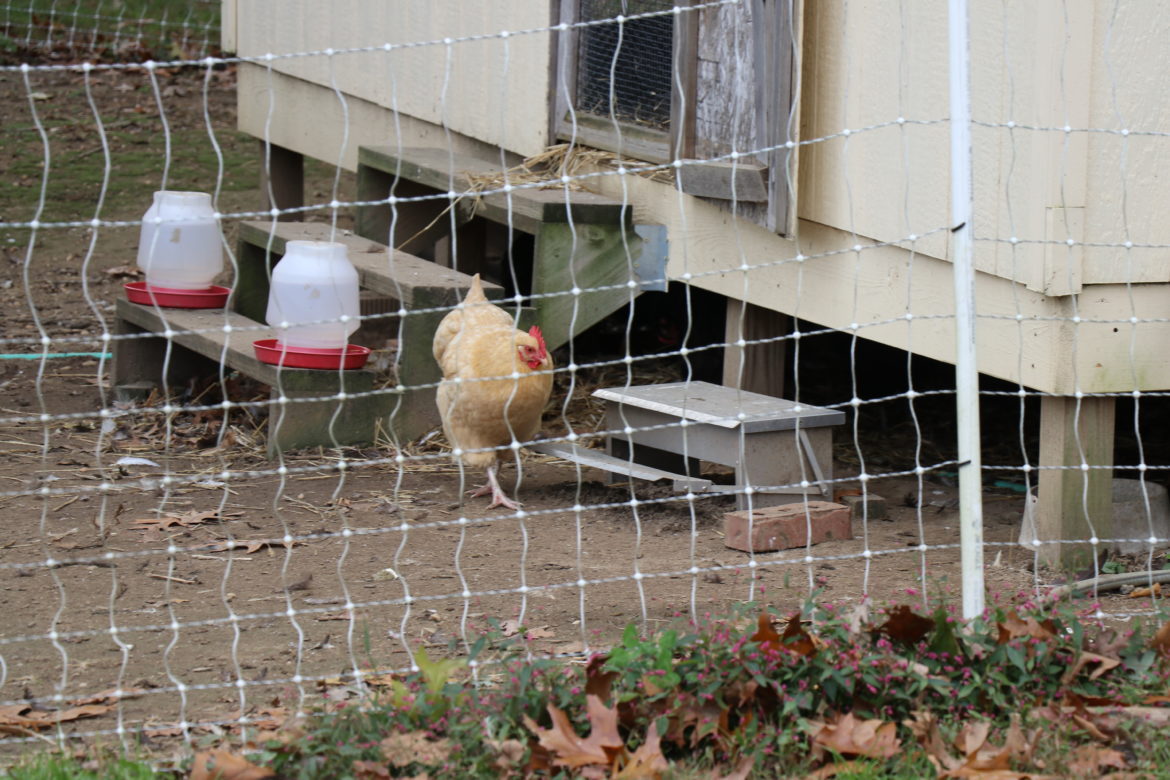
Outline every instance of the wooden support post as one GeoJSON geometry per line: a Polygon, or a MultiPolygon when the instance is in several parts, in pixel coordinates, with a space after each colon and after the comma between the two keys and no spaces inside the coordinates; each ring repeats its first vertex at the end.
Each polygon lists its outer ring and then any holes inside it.
{"type": "Polygon", "coordinates": [[[740,321],[742,315],[742,338],[749,341],[779,337],[791,332],[792,318],[787,315],[733,298],[727,298],[725,337],[726,343],[723,368],[723,385],[775,397],[783,397],[787,346],[787,340],[778,340],[741,347],[735,345],[741,336],[740,321]]]}
{"type": "Polygon", "coordinates": [[[1057,396],[1044,396],[1041,403],[1040,467],[1062,466],[1060,469],[1044,468],[1040,471],[1036,527],[1037,538],[1042,542],[1053,540],[1084,540],[1076,544],[1043,544],[1039,549],[1041,561],[1050,566],[1074,571],[1092,566],[1093,548],[1087,541],[1095,534],[1099,538],[1112,538],[1112,468],[1098,468],[1081,471],[1082,457],[1089,466],[1113,466],[1115,399],[1094,397],[1079,399],[1057,396]]]}
{"type": "MultiPolygon", "coordinates": [[[[304,192],[304,157],[301,153],[259,140],[262,164],[260,184],[262,209],[267,210],[275,207],[281,209],[299,208],[305,205],[304,192]]],[[[296,213],[289,213],[278,216],[279,221],[295,221],[301,219],[303,215],[296,213]]]]}
{"type": "Polygon", "coordinates": [[[534,295],[548,295],[539,301],[539,323],[549,347],[555,349],[628,303],[631,298],[630,290],[625,286],[631,275],[630,264],[642,252],[642,239],[632,230],[621,225],[603,224],[577,224],[573,231],[567,223],[547,223],[537,232],[532,290],[534,295]],[[564,293],[576,286],[583,291],[576,297],[564,293]]]}
{"type": "Polygon", "coordinates": [[[404,443],[416,438],[441,424],[436,404],[434,387],[414,388],[413,385],[429,385],[440,381],[442,374],[433,356],[432,347],[435,331],[446,312],[409,313],[402,318],[399,333],[398,374],[408,386],[401,398],[401,402],[396,398],[387,398],[392,407],[388,411],[391,421],[390,427],[395,438],[404,443]]]}
{"type": "MultiPolygon", "coordinates": [[[[248,241],[240,240],[237,244],[237,277],[232,296],[232,309],[250,319],[259,322],[265,322],[270,287],[271,267],[280,256],[277,252],[269,252],[267,248],[248,241]]],[[[283,253],[283,245],[279,251],[283,253]]]]}
{"type": "Polygon", "coordinates": [[[460,272],[470,275],[480,272],[486,278],[499,280],[507,289],[509,281],[509,271],[506,267],[508,259],[508,227],[482,218],[475,218],[457,228],[453,267],[460,272]]]}
{"type": "MultiPolygon", "coordinates": [[[[139,401],[148,397],[153,389],[166,387],[173,395],[194,377],[215,375],[219,364],[176,343],[172,343],[170,356],[168,361],[166,339],[161,336],[118,340],[115,346],[112,372],[115,397],[119,400],[139,401]]],[[[149,332],[146,328],[118,317],[115,321],[115,334],[120,335],[137,335],[149,332]]]]}
{"type": "MultiPolygon", "coordinates": [[[[375,422],[386,402],[383,396],[366,396],[340,401],[324,397],[324,391],[287,391],[283,393],[290,401],[284,404],[274,404],[270,409],[268,424],[267,453],[270,459],[282,451],[316,447],[332,448],[336,445],[358,445],[372,442],[375,434],[375,422]],[[311,401],[296,401],[309,398],[316,399],[311,401]]],[[[274,399],[280,396],[275,386],[271,394],[274,399]]]]}

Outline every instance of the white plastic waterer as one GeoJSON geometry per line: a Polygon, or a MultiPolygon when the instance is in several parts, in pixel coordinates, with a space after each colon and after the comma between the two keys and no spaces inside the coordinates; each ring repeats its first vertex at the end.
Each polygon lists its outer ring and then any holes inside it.
{"type": "Polygon", "coordinates": [[[273,269],[266,318],[281,346],[296,349],[345,349],[348,339],[359,327],[359,281],[357,272],[348,259],[345,245],[336,242],[295,240],[287,242],[285,254],[273,269]]]}
{"type": "Polygon", "coordinates": [[[149,287],[183,290],[208,290],[223,267],[223,244],[221,231],[208,192],[164,191],[154,192],[154,202],[144,215],[140,233],[137,262],[145,273],[146,283],[149,287]]]}

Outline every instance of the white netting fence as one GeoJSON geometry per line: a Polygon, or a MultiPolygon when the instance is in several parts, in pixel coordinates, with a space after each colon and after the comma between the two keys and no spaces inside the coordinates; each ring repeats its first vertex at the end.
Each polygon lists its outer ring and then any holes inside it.
{"type": "Polygon", "coordinates": [[[8,2],[0,6],[0,22],[3,26],[5,57],[46,59],[70,62],[99,59],[109,61],[131,62],[152,59],[192,59],[218,53],[220,44],[219,3],[212,0],[179,3],[167,2],[50,2],[8,2]]]}
{"type": "MultiPolygon", "coordinates": [[[[787,4],[769,50],[745,32],[765,4],[725,0],[686,7],[590,2],[588,18],[529,24],[524,12],[465,22],[439,11],[385,39],[397,12],[380,11],[334,42],[304,3],[305,24],[250,27],[264,14],[227,3],[237,56],[220,56],[218,5],[65,3],[29,2],[4,6],[7,174],[2,209],[5,403],[0,570],[9,617],[0,636],[0,707],[29,707],[56,723],[56,735],[179,736],[262,721],[274,696],[302,711],[317,693],[412,667],[415,652],[467,654],[486,630],[528,631],[533,654],[579,656],[611,644],[629,621],[647,627],[757,598],[775,603],[951,598],[984,584],[960,567],[960,519],[979,524],[987,592],[994,598],[1047,595],[1062,563],[1080,580],[1128,571],[1130,584],[1153,583],[1167,547],[1163,449],[1165,361],[1154,344],[1165,334],[1168,237],[1155,222],[1160,152],[1170,134],[1134,74],[1142,57],[1126,41],[1144,21],[1114,9],[1054,6],[1052,42],[1026,39],[1015,6],[977,10],[970,23],[974,51],[1003,55],[972,73],[973,224],[950,221],[946,14],[901,3],[884,10],[880,50],[854,47],[872,11],[848,3],[787,4]],[[433,416],[432,328],[455,305],[407,275],[412,262],[368,242],[397,247],[498,283],[519,324],[575,336],[554,346],[554,384],[537,445],[572,445],[630,460],[623,441],[675,450],[670,465],[710,484],[639,481],[501,440],[504,488],[523,508],[486,510],[486,498],[459,499],[483,471],[458,465],[438,426],[403,436],[433,416]],[[358,339],[374,350],[367,370],[315,379],[249,362],[252,341],[270,332],[255,306],[267,292],[266,251],[278,255],[300,221],[373,257],[358,339]],[[120,307],[150,195],[160,189],[209,191],[223,232],[230,308],[198,315],[147,305],[140,316],[120,307]],[[979,440],[980,422],[956,414],[951,246],[958,229],[973,237],[982,423],[982,488],[959,503],[962,425],[979,440]],[[822,521],[804,509],[789,528],[799,539],[777,552],[745,552],[727,547],[725,515],[797,495],[852,504],[852,538],[807,541],[822,521]],[[759,438],[741,390],[712,402],[700,380],[762,389],[796,402],[776,435],[759,438]],[[685,382],[680,402],[610,407],[592,393],[685,382]],[[589,105],[577,105],[576,33],[606,29],[589,40],[589,105]],[[391,165],[362,181],[358,148],[378,145],[391,165]],[[638,58],[623,58],[625,30],[653,38],[638,58]],[[1131,479],[1109,525],[1110,474],[1131,479]],[[781,51],[784,77],[742,71],[781,51]],[[804,425],[808,410],[843,413],[844,425],[804,425]],[[441,152],[439,174],[412,163],[422,146],[441,152]],[[267,442],[316,436],[317,446],[284,450],[267,442]],[[661,57],[673,62],[671,96],[661,95],[661,57]],[[549,70],[547,93],[529,88],[535,66],[549,70]],[[564,145],[533,156],[530,136],[564,145]],[[287,149],[307,154],[287,172],[287,149]],[[485,167],[468,180],[466,157],[485,167]]],[[[1097,614],[1123,620],[1158,606],[1088,586],[1097,614]]],[[[30,728],[1,740],[12,748],[34,739],[30,728]]],[[[481,375],[512,378],[512,363],[481,375]]]]}

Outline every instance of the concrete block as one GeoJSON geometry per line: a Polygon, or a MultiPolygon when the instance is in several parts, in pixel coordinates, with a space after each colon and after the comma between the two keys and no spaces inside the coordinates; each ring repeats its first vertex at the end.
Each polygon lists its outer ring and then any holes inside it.
{"type": "Polygon", "coordinates": [[[803,547],[831,540],[852,539],[850,508],[844,505],[822,501],[810,501],[756,509],[747,510],[725,513],[724,518],[725,546],[747,552],[763,552],[803,547]]]}
{"type": "Polygon", "coordinates": [[[841,504],[849,507],[852,512],[852,517],[856,519],[866,518],[870,521],[887,519],[888,513],[887,504],[884,498],[873,493],[868,493],[864,496],[860,495],[845,495],[837,497],[841,504]]]}

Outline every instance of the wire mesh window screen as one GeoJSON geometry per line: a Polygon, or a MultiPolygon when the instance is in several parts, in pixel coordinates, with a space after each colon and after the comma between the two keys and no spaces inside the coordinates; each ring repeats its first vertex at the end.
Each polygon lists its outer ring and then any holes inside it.
{"type": "MultiPolygon", "coordinates": [[[[659,15],[616,23],[601,24],[583,28],[579,38],[576,107],[578,111],[664,131],[668,129],[671,115],[673,15],[659,15]]],[[[582,0],[578,20],[586,22],[671,10],[673,4],[662,0],[582,0]]]]}

